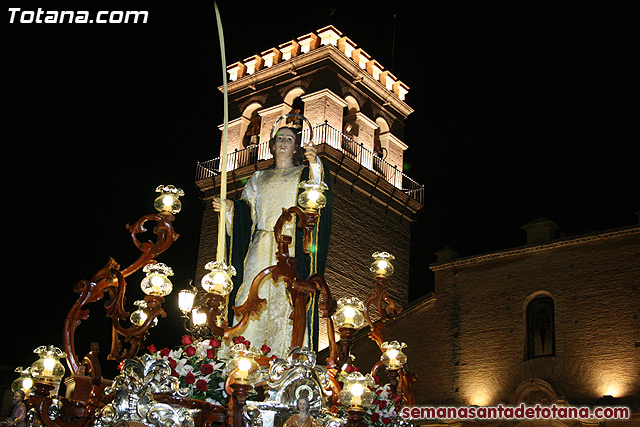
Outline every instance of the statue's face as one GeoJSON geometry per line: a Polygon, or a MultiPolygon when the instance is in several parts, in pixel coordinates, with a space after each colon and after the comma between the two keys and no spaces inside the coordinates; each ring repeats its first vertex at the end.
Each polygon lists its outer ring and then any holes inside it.
{"type": "Polygon", "coordinates": [[[305,399],[299,399],[297,403],[298,409],[300,413],[305,414],[309,412],[309,404],[307,400],[305,399]]]}
{"type": "Polygon", "coordinates": [[[15,392],[13,395],[13,397],[12,404],[15,405],[21,401],[22,400],[22,396],[19,392],[15,392]]]}
{"type": "Polygon", "coordinates": [[[279,130],[274,137],[275,141],[273,149],[274,151],[274,156],[277,158],[293,158],[296,146],[296,136],[292,130],[284,128],[279,130]]]}

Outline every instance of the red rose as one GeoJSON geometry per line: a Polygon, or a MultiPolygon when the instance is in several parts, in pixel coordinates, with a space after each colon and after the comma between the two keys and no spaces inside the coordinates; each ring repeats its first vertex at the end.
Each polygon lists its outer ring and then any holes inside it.
{"type": "Polygon", "coordinates": [[[373,423],[374,421],[374,423],[378,421],[380,417],[379,414],[375,413],[373,414],[371,414],[370,418],[373,423]]]}
{"type": "Polygon", "coordinates": [[[156,353],[158,351],[152,343],[151,345],[147,347],[148,352],[152,354],[156,353]]]}
{"type": "Polygon", "coordinates": [[[264,344],[261,348],[261,352],[266,355],[267,354],[271,352],[271,348],[264,344]]]}
{"type": "Polygon", "coordinates": [[[374,401],[374,403],[380,410],[384,409],[387,405],[388,404],[386,400],[378,400],[374,401]]]}
{"type": "Polygon", "coordinates": [[[271,361],[275,361],[277,358],[277,356],[276,355],[272,355],[270,358],[271,361]]]}
{"type": "Polygon", "coordinates": [[[359,372],[359,368],[356,366],[353,367],[353,372],[359,372]]]}
{"type": "Polygon", "coordinates": [[[221,341],[217,339],[211,339],[210,342],[210,346],[215,349],[221,346],[221,341]]]}
{"type": "Polygon", "coordinates": [[[179,378],[179,376],[178,372],[173,369],[171,371],[171,376],[178,378],[179,378]]]}
{"type": "Polygon", "coordinates": [[[208,387],[208,384],[206,380],[202,379],[201,379],[196,382],[196,389],[202,392],[206,392],[208,387]]]}
{"type": "Polygon", "coordinates": [[[232,341],[233,341],[233,344],[243,343],[245,340],[246,339],[242,336],[237,336],[239,337],[234,337],[232,341]]]}
{"type": "Polygon", "coordinates": [[[189,346],[185,348],[185,354],[190,357],[195,355],[196,351],[196,350],[193,346],[189,346]]]}
{"type": "Polygon", "coordinates": [[[190,345],[193,343],[192,338],[188,335],[184,335],[181,340],[183,346],[184,345],[190,345]]]}
{"type": "Polygon", "coordinates": [[[251,344],[249,340],[246,340],[242,343],[245,344],[246,348],[248,349],[250,348],[250,344],[251,344]]]}
{"type": "Polygon", "coordinates": [[[203,364],[200,369],[203,374],[206,375],[211,374],[213,371],[214,370],[212,365],[210,364],[203,364]]]}
{"type": "Polygon", "coordinates": [[[170,349],[165,347],[160,351],[160,355],[163,357],[168,357],[170,353],[170,349]]]}
{"type": "Polygon", "coordinates": [[[177,361],[169,357],[168,359],[169,365],[172,370],[177,366],[177,361]]]}
{"type": "Polygon", "coordinates": [[[205,356],[209,359],[215,359],[216,353],[217,352],[213,349],[208,349],[207,352],[207,356],[205,356]]]}
{"type": "Polygon", "coordinates": [[[397,404],[402,400],[402,396],[399,394],[398,394],[394,396],[393,400],[395,404],[397,404]]]}
{"type": "Polygon", "coordinates": [[[372,375],[372,379],[373,378],[376,385],[379,385],[379,380],[377,376],[376,375],[372,375]]]}
{"type": "Polygon", "coordinates": [[[191,372],[189,372],[185,377],[185,383],[188,384],[193,384],[195,381],[195,377],[193,373],[191,372]]]}
{"type": "Polygon", "coordinates": [[[386,425],[390,424],[392,420],[390,418],[384,417],[381,420],[381,422],[385,425],[386,425]]]}
{"type": "Polygon", "coordinates": [[[354,367],[351,365],[346,365],[343,370],[347,373],[349,373],[353,372],[354,367]]]}

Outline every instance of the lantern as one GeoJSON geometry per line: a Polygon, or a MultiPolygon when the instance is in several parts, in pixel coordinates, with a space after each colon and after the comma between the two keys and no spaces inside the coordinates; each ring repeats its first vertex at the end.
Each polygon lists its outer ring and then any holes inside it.
{"type": "Polygon", "coordinates": [[[316,212],[326,206],[327,202],[326,196],[322,193],[328,189],[327,183],[321,182],[317,182],[310,180],[299,183],[299,187],[305,190],[298,196],[298,203],[305,211],[316,212]]]}
{"type": "Polygon", "coordinates": [[[31,375],[36,381],[45,383],[55,386],[51,393],[52,396],[57,395],[60,383],[65,373],[65,369],[59,359],[62,358],[66,358],[66,354],[58,348],[53,346],[41,346],[34,350],[34,353],[38,354],[39,358],[37,361],[32,364],[30,369],[31,375]]]}
{"type": "Polygon", "coordinates": [[[144,293],[148,295],[162,296],[163,297],[171,293],[173,287],[171,282],[167,276],[173,276],[173,272],[171,268],[162,263],[157,263],[153,264],[147,264],[143,269],[147,276],[141,281],[141,287],[144,293]]]}
{"type": "Polygon", "coordinates": [[[378,277],[387,277],[392,275],[394,271],[394,268],[390,261],[394,260],[396,258],[394,256],[386,252],[376,252],[371,256],[376,260],[371,264],[370,271],[378,277]]]}
{"type": "Polygon", "coordinates": [[[381,361],[391,370],[399,370],[405,365],[407,361],[407,357],[402,351],[403,348],[406,348],[406,344],[402,342],[394,341],[389,342],[384,342],[381,346],[384,351],[383,355],[381,357],[381,361]]]}
{"type": "Polygon", "coordinates": [[[374,386],[375,382],[371,374],[363,375],[359,372],[354,372],[347,374],[343,371],[338,378],[344,385],[340,393],[340,401],[342,405],[349,406],[349,409],[363,411],[363,408],[369,407],[373,404],[374,392],[369,388],[374,386]]]}
{"type": "Polygon", "coordinates": [[[172,185],[165,186],[161,185],[156,188],[156,192],[162,193],[154,200],[154,207],[158,212],[175,214],[179,213],[182,207],[182,204],[179,199],[180,196],[184,196],[184,191],[172,185]]]}
{"type": "Polygon", "coordinates": [[[205,264],[205,268],[211,271],[201,279],[202,288],[207,292],[213,293],[218,295],[225,296],[230,293],[233,288],[233,283],[230,277],[235,276],[236,272],[235,268],[232,266],[228,266],[223,262],[213,261],[205,264]]]}
{"type": "Polygon", "coordinates": [[[253,385],[260,377],[259,366],[255,359],[255,358],[261,355],[253,348],[247,349],[245,345],[241,343],[232,346],[230,353],[231,358],[227,364],[225,369],[228,375],[235,379],[236,383],[253,385]]]}
{"type": "Polygon", "coordinates": [[[364,305],[361,300],[356,297],[345,297],[338,300],[337,305],[337,309],[333,317],[334,322],[338,328],[350,328],[357,329],[363,326],[365,322],[365,319],[363,315],[364,305]]]}

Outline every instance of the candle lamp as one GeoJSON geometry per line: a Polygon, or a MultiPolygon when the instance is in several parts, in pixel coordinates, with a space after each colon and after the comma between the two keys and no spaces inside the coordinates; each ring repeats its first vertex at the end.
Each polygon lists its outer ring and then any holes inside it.
{"type": "Polygon", "coordinates": [[[394,271],[394,267],[391,262],[395,257],[387,252],[376,252],[372,254],[374,261],[370,267],[370,271],[376,275],[376,277],[388,277],[392,275],[394,271]]]}
{"type": "Polygon", "coordinates": [[[299,183],[299,187],[304,190],[298,197],[298,203],[307,213],[315,213],[326,206],[327,200],[323,193],[324,191],[328,190],[327,184],[323,182],[317,182],[310,180],[299,183]]]}
{"type": "Polygon", "coordinates": [[[252,385],[260,378],[259,366],[255,359],[255,358],[261,355],[253,348],[247,349],[245,345],[241,343],[233,345],[230,352],[231,357],[225,368],[227,373],[235,380],[235,383],[252,385]]]}
{"type": "Polygon", "coordinates": [[[178,302],[179,308],[182,312],[184,314],[188,313],[192,311],[194,305],[197,292],[191,289],[182,289],[178,295],[178,302]]]}
{"type": "Polygon", "coordinates": [[[364,411],[364,408],[369,407],[373,404],[374,392],[369,388],[374,386],[375,382],[371,374],[366,374],[366,376],[359,372],[347,373],[343,371],[338,378],[343,383],[343,387],[340,393],[340,404],[348,407],[348,410],[357,411],[364,411]]]}
{"type": "Polygon", "coordinates": [[[31,375],[30,368],[23,369],[23,367],[19,367],[14,370],[20,375],[17,379],[12,382],[11,387],[11,391],[14,392],[21,390],[27,395],[29,394],[32,387],[34,383],[31,375]]]}
{"type": "Polygon", "coordinates": [[[202,288],[207,292],[222,296],[225,296],[229,294],[233,288],[233,283],[231,277],[235,276],[236,272],[235,268],[232,266],[228,266],[223,262],[213,261],[205,264],[205,269],[210,270],[210,272],[204,276],[201,281],[202,288]]]}
{"type": "Polygon", "coordinates": [[[172,185],[161,185],[156,188],[156,192],[162,193],[154,200],[154,207],[158,212],[175,214],[179,213],[182,207],[182,202],[178,199],[185,194],[183,190],[172,185]]]}
{"type": "Polygon", "coordinates": [[[58,348],[53,346],[42,346],[35,349],[34,353],[38,354],[39,359],[31,365],[30,369],[31,375],[35,381],[51,385],[54,387],[51,391],[51,396],[57,395],[60,383],[65,373],[65,369],[59,359],[62,358],[66,358],[66,354],[58,348]]]}
{"type": "Polygon", "coordinates": [[[164,297],[171,293],[173,286],[171,282],[168,278],[168,276],[173,276],[173,272],[171,268],[162,263],[150,263],[145,266],[142,271],[146,273],[146,277],[141,281],[141,288],[145,294],[164,297]]]}

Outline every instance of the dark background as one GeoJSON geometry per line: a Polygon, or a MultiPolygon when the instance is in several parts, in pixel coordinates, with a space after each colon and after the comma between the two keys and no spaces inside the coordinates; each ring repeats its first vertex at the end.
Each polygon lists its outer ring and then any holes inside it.
{"type": "MultiPolygon", "coordinates": [[[[568,235],[637,224],[638,196],[638,77],[637,58],[638,14],[632,1],[587,2],[374,2],[256,3],[235,1],[221,4],[228,65],[331,23],[410,87],[406,102],[416,110],[406,121],[405,173],[425,186],[425,209],[413,228],[411,298],[419,297],[434,288],[427,264],[435,261],[434,252],[450,244],[462,257],[525,244],[525,233],[518,227],[542,215],[556,221],[568,235]]],[[[36,361],[32,350],[41,345],[62,345],[63,318],[75,300],[73,284],[90,276],[111,257],[126,266],[138,256],[123,226],[152,211],[158,184],[173,184],[185,190],[184,207],[174,223],[181,239],[159,259],[174,268],[174,292],[164,305],[168,315],[147,340],[159,347],[176,345],[182,332],[176,294],[195,273],[202,205],[194,181],[196,161],[218,157],[222,118],[221,65],[213,2],[26,2],[14,0],[6,6],[32,10],[149,10],[148,24],[9,24],[9,12],[5,12],[3,103],[3,191],[2,324],[0,364],[10,369],[36,361]]],[[[101,303],[93,306],[90,322],[79,329],[78,353],[85,354],[90,338],[101,337],[103,353],[108,353],[108,327],[101,303]]],[[[130,277],[130,302],[141,297],[141,274],[130,277]]]]}

